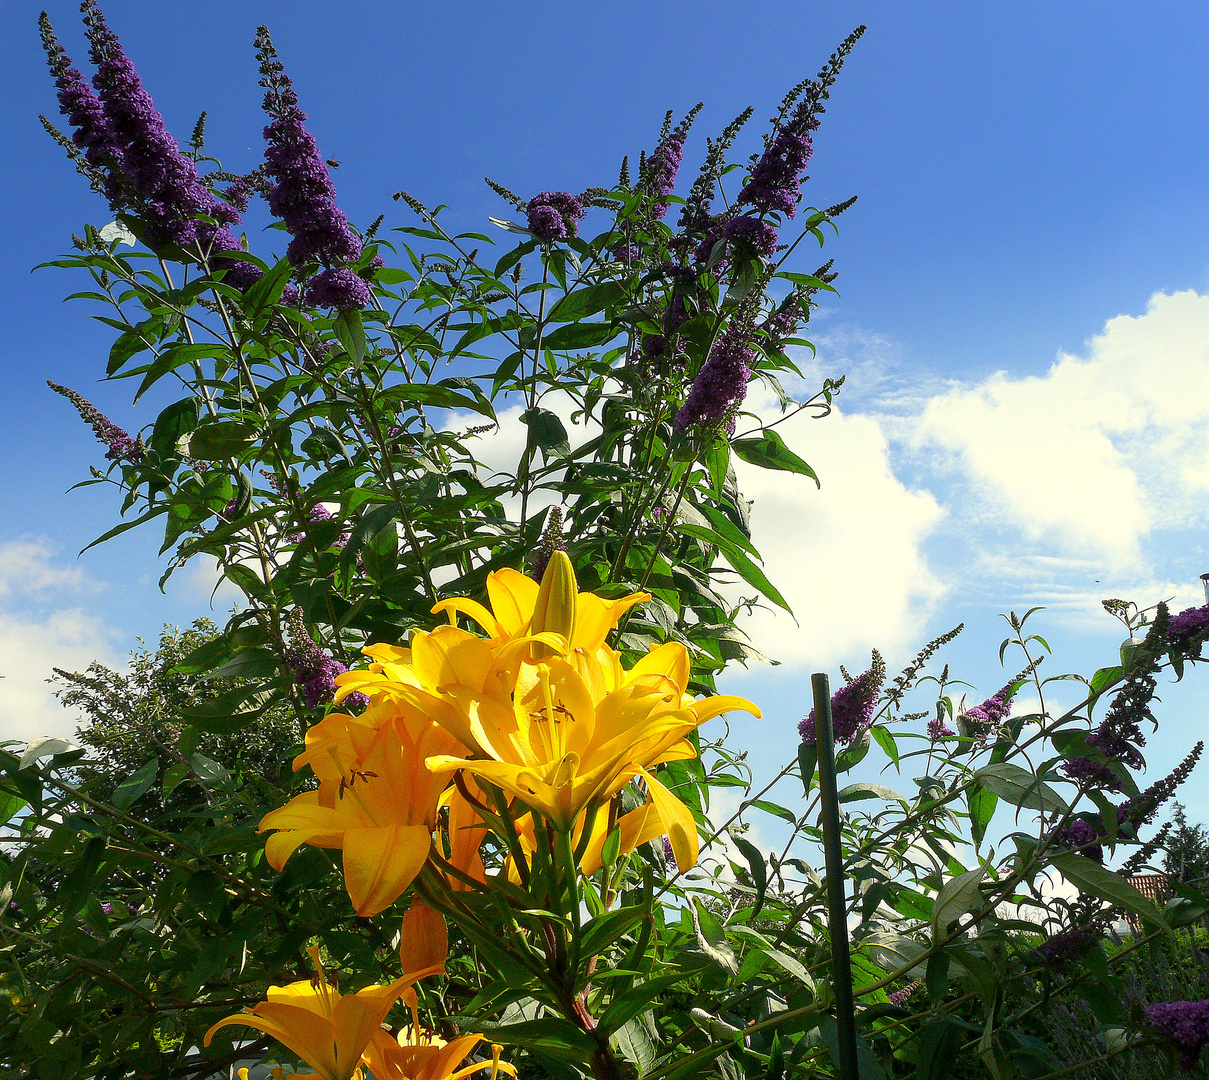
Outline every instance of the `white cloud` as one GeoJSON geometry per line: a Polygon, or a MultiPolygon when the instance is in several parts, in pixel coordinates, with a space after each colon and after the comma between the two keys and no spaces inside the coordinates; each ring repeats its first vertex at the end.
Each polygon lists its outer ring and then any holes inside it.
{"type": "Polygon", "coordinates": [[[891,651],[911,645],[946,588],[930,569],[921,547],[945,514],[930,492],[909,490],[895,475],[887,442],[877,418],[845,414],[837,410],[821,421],[800,414],[777,428],[787,445],[812,465],[823,482],[820,490],[807,478],[735,463],[741,492],[754,502],[751,514],[753,543],[764,557],[764,570],[792,607],[798,624],[782,611],[757,611],[742,624],[761,651],[789,665],[823,667],[874,646],[891,651]]]}
{"type": "Polygon", "coordinates": [[[63,606],[63,595],[70,596],[69,605],[85,593],[98,593],[102,587],[79,567],[57,561],[55,547],[41,537],[26,537],[0,544],[0,598],[5,601],[0,617],[0,739],[28,740],[44,735],[73,735],[76,718],[58,703],[48,682],[55,667],[80,671],[95,659],[111,664],[119,662],[112,652],[112,643],[117,635],[103,619],[77,606],[63,606]]]}
{"type": "Polygon", "coordinates": [[[1204,490],[1209,487],[1209,296],[1186,292],[1153,295],[1145,315],[1114,317],[1088,345],[1086,358],[1062,354],[1045,375],[1016,378],[999,371],[975,386],[958,387],[932,398],[923,410],[914,435],[915,448],[936,446],[952,453],[985,509],[996,510],[1002,523],[1061,554],[1089,557],[1109,571],[1137,570],[1143,561],[1143,543],[1156,529],[1185,526],[1205,520],[1204,490]]]}
{"type": "Polygon", "coordinates": [[[96,590],[98,586],[87,578],[80,567],[54,564],[55,549],[44,539],[37,537],[25,537],[0,544],[0,598],[41,594],[63,588],[96,590]]]}

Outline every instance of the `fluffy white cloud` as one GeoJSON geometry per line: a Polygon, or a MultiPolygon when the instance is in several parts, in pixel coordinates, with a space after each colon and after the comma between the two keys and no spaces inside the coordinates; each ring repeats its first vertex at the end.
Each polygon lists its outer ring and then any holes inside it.
{"type": "Polygon", "coordinates": [[[739,487],[747,498],[754,500],[751,515],[753,542],[764,557],[765,571],[796,613],[797,625],[784,611],[756,611],[743,625],[763,652],[789,665],[825,666],[874,646],[893,651],[911,645],[946,588],[929,568],[922,546],[945,514],[930,492],[909,490],[894,474],[889,446],[877,419],[835,411],[822,421],[800,414],[777,427],[787,445],[812,465],[823,482],[820,490],[807,478],[736,463],[739,487]]]}
{"type": "Polygon", "coordinates": [[[6,602],[0,613],[0,702],[0,739],[30,740],[42,735],[73,735],[76,718],[59,704],[48,681],[53,675],[53,667],[80,671],[95,659],[111,664],[119,663],[112,648],[116,635],[103,619],[77,606],[63,606],[64,594],[74,601],[82,594],[100,592],[100,587],[79,568],[57,561],[55,549],[43,538],[27,537],[0,544],[0,598],[6,602]]]}
{"type": "Polygon", "coordinates": [[[1045,375],[1017,378],[999,372],[975,386],[954,388],[928,401],[916,427],[914,445],[938,447],[951,452],[986,504],[998,508],[1002,521],[1031,540],[1052,544],[1058,553],[1094,557],[1102,568],[1118,571],[1140,564],[1144,541],[1153,530],[1204,521],[1204,489],[1209,486],[1209,297],[1187,291],[1152,296],[1146,315],[1114,317],[1088,345],[1086,358],[1062,354],[1045,375]]]}

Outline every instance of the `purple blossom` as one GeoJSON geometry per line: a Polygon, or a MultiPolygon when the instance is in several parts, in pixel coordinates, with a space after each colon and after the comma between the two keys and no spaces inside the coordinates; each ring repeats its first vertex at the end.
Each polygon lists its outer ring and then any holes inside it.
{"type": "Polygon", "coordinates": [[[782,127],[753,170],[747,185],[740,191],[738,205],[751,205],[760,213],[778,212],[791,219],[795,217],[800,188],[800,177],[811,157],[812,147],[809,135],[792,133],[793,123],[782,127]]]}
{"type": "MultiPolygon", "coordinates": [[[[871,667],[864,673],[837,690],[831,697],[832,726],[835,743],[847,745],[852,742],[862,730],[871,723],[874,709],[886,676],[886,665],[880,654],[874,651],[871,667]]],[[[800,721],[798,728],[802,742],[808,745],[815,745],[817,741],[815,709],[812,709],[808,715],[800,721]]]]}
{"type": "MultiPolygon", "coordinates": [[[[1170,640],[1186,648],[1190,645],[1193,637],[1204,634],[1209,628],[1209,603],[1201,607],[1189,608],[1170,618],[1167,627],[1167,635],[1170,640]]],[[[1194,655],[1200,656],[1199,644],[1194,655]]]]}
{"type": "Polygon", "coordinates": [[[1069,818],[1067,822],[1052,834],[1052,842],[1058,847],[1074,851],[1100,864],[1104,861],[1102,843],[1106,838],[1101,829],[1083,816],[1069,818]]]}
{"type": "Polygon", "coordinates": [[[996,694],[961,714],[959,720],[963,721],[968,736],[984,740],[1010,712],[1010,699],[1014,681],[1000,689],[996,694]]]}
{"type": "Polygon", "coordinates": [[[934,742],[942,738],[955,736],[955,732],[946,725],[941,717],[936,717],[928,721],[927,732],[930,740],[934,742]]]}
{"type": "Polygon", "coordinates": [[[674,863],[675,859],[674,850],[670,840],[667,836],[664,836],[662,841],[664,858],[667,863],[674,863]]]}
{"type": "Polygon", "coordinates": [[[329,267],[345,265],[360,256],[361,243],[335,202],[335,191],[330,174],[313,136],[304,126],[306,115],[298,107],[298,98],[270,40],[267,28],[260,26],[255,40],[262,78],[259,83],[267,88],[263,109],[274,119],[264,130],[266,171],[275,182],[267,195],[271,212],[282,220],[293,238],[287,248],[287,257],[293,266],[303,266],[317,261],[329,267]]]}
{"type": "Polygon", "coordinates": [[[675,430],[682,434],[694,427],[706,429],[724,428],[728,436],[734,434],[736,413],[746,396],[753,353],[745,335],[731,329],[715,342],[708,357],[695,378],[686,401],[676,414],[674,421],[675,430]]]}
{"type": "Polygon", "coordinates": [[[246,179],[241,177],[232,181],[225,190],[223,194],[227,201],[241,213],[247,211],[251,189],[246,179]]]}
{"type": "Polygon", "coordinates": [[[82,419],[91,426],[97,439],[109,447],[105,457],[109,460],[137,463],[143,459],[144,449],[141,439],[132,439],[128,433],[113,423],[93,405],[75,391],[48,380],[47,384],[53,390],[68,399],[77,410],[82,419]]]}
{"type": "Polygon", "coordinates": [[[1177,1001],[1153,1004],[1146,1007],[1145,1012],[1150,1023],[1162,1034],[1176,1044],[1180,1052],[1180,1064],[1183,1071],[1188,1072],[1196,1065],[1205,1044],[1209,1039],[1209,998],[1198,1001],[1177,1001]]]}
{"type": "Polygon", "coordinates": [[[1066,931],[1050,938],[1035,949],[1036,955],[1043,965],[1058,974],[1064,973],[1069,964],[1082,959],[1098,942],[1104,935],[1103,927],[1097,923],[1090,923],[1066,931]]]}
{"type": "Polygon", "coordinates": [[[1172,772],[1121,804],[1118,811],[1119,824],[1127,823],[1135,829],[1152,821],[1160,806],[1164,804],[1189,777],[1204,749],[1204,743],[1200,740],[1172,772]]]}
{"type": "Polygon", "coordinates": [[[104,173],[104,192],[115,210],[122,204],[115,170],[120,154],[102,104],[79,70],[71,66],[71,61],[55,37],[47,16],[44,11],[39,20],[42,40],[58,92],[59,110],[73,128],[72,142],[83,151],[85,162],[104,173]]]}
{"type": "Polygon", "coordinates": [[[581,202],[568,192],[547,192],[539,193],[530,200],[526,209],[529,230],[541,243],[550,243],[556,240],[575,238],[578,233],[578,222],[585,217],[586,211],[581,202]]]}
{"type": "Polygon", "coordinates": [[[386,265],[385,260],[380,254],[376,254],[358,271],[358,275],[366,282],[372,282],[377,271],[386,265]]]}
{"type": "Polygon", "coordinates": [[[356,272],[347,268],[329,268],[318,273],[307,285],[303,295],[306,303],[311,306],[344,310],[362,308],[370,303],[372,294],[368,285],[356,272]]]}
{"type": "Polygon", "coordinates": [[[759,254],[771,259],[775,254],[778,242],[778,233],[776,227],[753,216],[743,216],[732,219],[725,227],[721,235],[728,240],[746,245],[759,254]]]}
{"type": "MultiPolygon", "coordinates": [[[[294,643],[285,650],[284,657],[293,673],[295,685],[301,685],[303,698],[307,707],[313,710],[333,698],[335,688],[334,677],[347,671],[346,665],[333,658],[313,641],[302,626],[300,616],[293,619],[294,643]]],[[[367,704],[369,700],[363,694],[353,693],[344,698],[344,703],[349,707],[367,704]]]]}
{"type": "Polygon", "coordinates": [[[904,987],[887,995],[888,1001],[895,1006],[902,1007],[907,1000],[919,989],[922,984],[920,980],[913,980],[904,987]]]}
{"type": "MultiPolygon", "coordinates": [[[[310,509],[307,520],[314,522],[333,519],[333,515],[323,504],[317,504],[310,509]]],[[[343,532],[330,544],[332,548],[340,549],[346,545],[349,538],[349,532],[343,532]]],[[[291,534],[288,538],[291,543],[303,543],[306,538],[306,531],[291,534]]]]}
{"type": "Polygon", "coordinates": [[[100,906],[103,911],[106,915],[111,915],[113,911],[111,902],[102,902],[100,906]]]}
{"type": "Polygon", "coordinates": [[[541,537],[533,558],[531,577],[540,582],[544,575],[554,551],[567,551],[563,528],[563,511],[561,507],[553,507],[550,511],[547,523],[541,537]]]}
{"type": "Polygon", "coordinates": [[[622,262],[631,262],[637,260],[641,255],[641,249],[638,245],[628,242],[624,242],[614,246],[610,249],[611,253],[616,260],[622,262]]]}
{"type": "Polygon", "coordinates": [[[649,190],[655,201],[653,208],[653,216],[657,219],[662,219],[667,213],[671,204],[663,200],[674,192],[676,178],[684,156],[683,149],[687,131],[687,124],[680,124],[665,137],[647,160],[647,173],[649,190]]]}
{"type": "MultiPolygon", "coordinates": [[[[707,264],[718,241],[723,239],[725,225],[717,218],[713,218],[710,223],[705,226],[702,238],[693,256],[694,261],[699,264],[707,264]]],[[[721,276],[728,264],[728,246],[724,245],[712,270],[715,276],[721,276]]]]}
{"type": "MultiPolygon", "coordinates": [[[[237,210],[217,199],[201,181],[194,163],[182,155],[119,41],[91,1],[83,6],[92,59],[98,70],[93,79],[125,181],[142,201],[141,214],[147,227],[143,237],[151,248],[171,244],[208,253],[241,251],[239,243],[225,226],[240,221],[237,210]],[[215,218],[219,225],[196,220],[199,213],[215,218]]],[[[241,263],[227,266],[228,278],[243,289],[261,274],[252,264],[241,263]]]]}

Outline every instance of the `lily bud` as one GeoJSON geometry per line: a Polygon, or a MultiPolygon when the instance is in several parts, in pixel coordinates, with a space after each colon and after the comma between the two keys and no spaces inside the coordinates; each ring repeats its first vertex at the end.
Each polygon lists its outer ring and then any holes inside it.
{"type": "MultiPolygon", "coordinates": [[[[564,551],[554,551],[544,572],[536,600],[529,633],[551,632],[561,635],[570,643],[575,629],[578,590],[573,565],[564,551]]],[[[538,641],[531,646],[534,660],[554,655],[554,650],[538,641]]]]}
{"type": "Polygon", "coordinates": [[[412,981],[431,975],[444,973],[444,965],[448,952],[448,936],[443,916],[416,896],[402,921],[399,952],[405,978],[412,981]]]}

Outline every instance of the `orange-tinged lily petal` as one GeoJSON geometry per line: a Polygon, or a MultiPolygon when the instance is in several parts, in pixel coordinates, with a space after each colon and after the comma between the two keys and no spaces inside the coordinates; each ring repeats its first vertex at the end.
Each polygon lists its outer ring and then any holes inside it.
{"type": "Polygon", "coordinates": [[[342,996],[328,980],[319,961],[317,948],[312,947],[311,953],[317,969],[317,978],[269,988],[267,999],[248,1011],[225,1017],[210,1028],[203,1039],[207,1047],[218,1028],[230,1025],[250,1026],[270,1035],[308,1063],[323,1080],[348,1080],[361,1075],[360,1062],[372,1035],[378,1030],[393,1005],[411,984],[404,978],[385,986],[371,986],[351,995],[342,996]]]}
{"type": "Polygon", "coordinates": [[[355,828],[346,830],[343,839],[343,866],[346,888],[357,914],[366,917],[374,915],[385,909],[403,893],[422,869],[431,847],[431,831],[423,825],[396,825],[384,828],[355,828]]]}
{"type": "MultiPolygon", "coordinates": [[[[666,834],[663,821],[655,810],[652,800],[620,817],[615,826],[621,831],[619,854],[624,856],[634,851],[640,844],[648,842],[666,834]]],[[[607,832],[607,815],[602,811],[597,816],[592,833],[580,864],[581,872],[588,877],[602,868],[603,847],[607,832]]]]}
{"type": "Polygon", "coordinates": [[[636,605],[651,600],[650,593],[636,593],[614,600],[606,600],[591,593],[579,593],[577,605],[576,633],[572,643],[573,647],[582,648],[589,653],[594,652],[603,645],[608,634],[617,624],[626,611],[636,605]]]}
{"type": "Polygon", "coordinates": [[[699,841],[695,822],[690,810],[658,780],[643,768],[638,772],[646,781],[652,802],[668,836],[678,868],[683,873],[695,866],[699,855],[699,841]]]}
{"type": "Polygon", "coordinates": [[[415,981],[432,975],[445,973],[444,965],[448,952],[448,934],[443,916],[416,895],[402,921],[399,952],[405,978],[415,981]]]}

